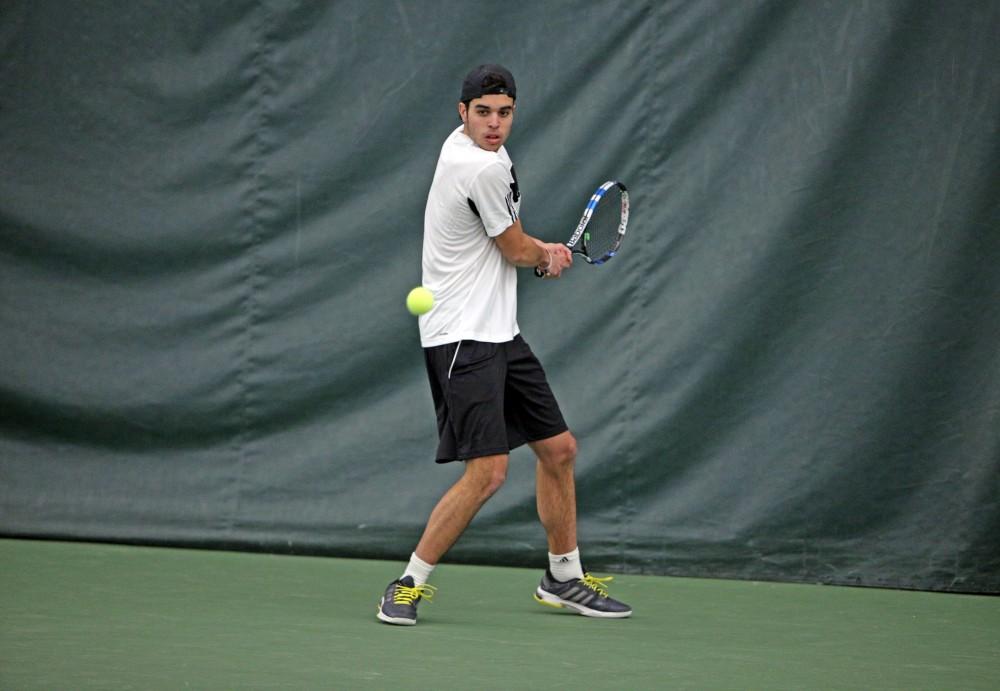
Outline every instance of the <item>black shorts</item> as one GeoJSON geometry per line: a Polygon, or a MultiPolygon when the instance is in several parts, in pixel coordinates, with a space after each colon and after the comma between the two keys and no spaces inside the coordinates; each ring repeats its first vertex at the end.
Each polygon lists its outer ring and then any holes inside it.
{"type": "Polygon", "coordinates": [[[568,429],[540,363],[519,334],[511,342],[491,343],[467,340],[423,349],[437,417],[439,440],[436,461],[442,463],[507,453],[525,443],[550,438],[568,429]]]}

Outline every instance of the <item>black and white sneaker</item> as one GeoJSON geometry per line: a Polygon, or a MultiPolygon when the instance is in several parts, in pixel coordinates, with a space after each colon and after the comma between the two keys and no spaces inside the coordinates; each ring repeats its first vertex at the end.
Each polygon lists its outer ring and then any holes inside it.
{"type": "Polygon", "coordinates": [[[632,614],[632,610],[628,605],[609,597],[606,585],[614,577],[597,578],[588,573],[584,573],[584,578],[567,581],[556,581],[547,569],[534,595],[535,600],[541,604],[557,608],[569,608],[584,616],[604,618],[626,618],[632,614]]]}
{"type": "Polygon", "coordinates": [[[417,621],[416,605],[422,599],[431,602],[436,588],[427,584],[415,585],[412,576],[405,576],[389,584],[378,606],[377,618],[385,623],[400,625],[415,625],[417,621]]]}

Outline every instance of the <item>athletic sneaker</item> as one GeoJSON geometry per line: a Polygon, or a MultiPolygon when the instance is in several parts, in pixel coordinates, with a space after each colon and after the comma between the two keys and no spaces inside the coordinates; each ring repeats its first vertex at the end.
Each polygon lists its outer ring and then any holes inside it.
{"type": "Polygon", "coordinates": [[[422,598],[431,603],[436,587],[427,584],[415,585],[412,576],[405,576],[389,584],[379,604],[377,615],[378,619],[387,623],[401,625],[415,625],[417,622],[416,605],[422,598]]]}
{"type": "Polygon", "coordinates": [[[609,597],[606,585],[614,577],[597,578],[588,573],[584,573],[584,578],[565,581],[556,581],[548,569],[534,595],[535,600],[541,604],[558,608],[569,608],[584,616],[606,618],[624,618],[632,615],[632,609],[627,605],[609,597]]]}

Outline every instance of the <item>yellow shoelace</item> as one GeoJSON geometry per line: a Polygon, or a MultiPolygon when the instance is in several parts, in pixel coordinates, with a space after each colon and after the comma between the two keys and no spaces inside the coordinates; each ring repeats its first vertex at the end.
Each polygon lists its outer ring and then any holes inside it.
{"type": "Polygon", "coordinates": [[[394,604],[412,605],[417,599],[422,598],[429,602],[433,601],[433,595],[437,588],[428,584],[424,584],[413,587],[408,587],[401,584],[397,584],[393,599],[394,604]]]}
{"type": "Polygon", "coordinates": [[[600,595],[604,597],[608,597],[608,590],[606,583],[612,581],[614,577],[612,576],[601,578],[594,577],[589,573],[585,573],[584,577],[582,580],[585,586],[595,591],[600,595]]]}

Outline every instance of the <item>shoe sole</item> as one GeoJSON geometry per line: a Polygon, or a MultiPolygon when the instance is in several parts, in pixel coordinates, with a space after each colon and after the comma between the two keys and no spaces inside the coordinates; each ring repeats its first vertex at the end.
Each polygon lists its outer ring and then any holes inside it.
{"type": "Polygon", "coordinates": [[[390,624],[397,625],[411,626],[417,623],[415,619],[392,617],[384,614],[382,610],[382,606],[384,603],[384,597],[378,605],[377,614],[377,618],[383,622],[390,624]]]}
{"type": "Polygon", "coordinates": [[[586,606],[559,598],[558,596],[543,590],[539,587],[533,596],[536,601],[540,604],[555,608],[566,608],[572,610],[581,615],[596,618],[627,618],[631,616],[633,610],[629,610],[622,612],[605,612],[588,608],[586,606]]]}

